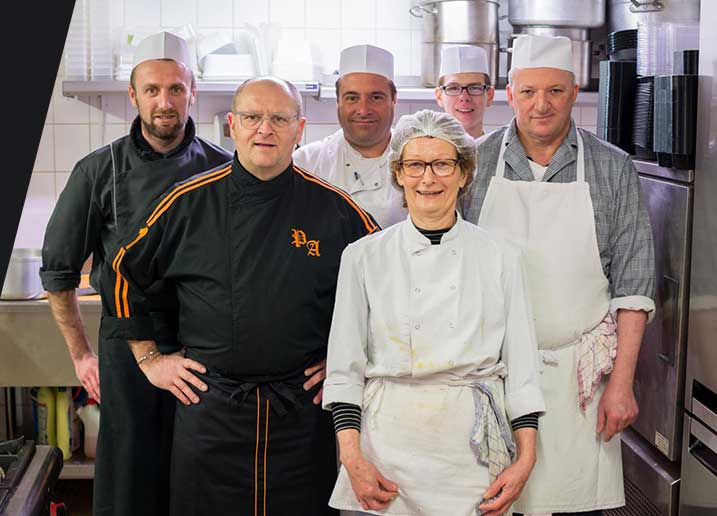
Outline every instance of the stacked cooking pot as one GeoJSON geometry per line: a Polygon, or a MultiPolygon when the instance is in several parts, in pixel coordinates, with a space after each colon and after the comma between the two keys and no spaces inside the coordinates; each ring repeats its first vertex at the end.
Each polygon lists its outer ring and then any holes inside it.
{"type": "Polygon", "coordinates": [[[493,0],[438,0],[429,2],[422,2],[411,8],[411,15],[422,19],[422,81],[425,86],[431,87],[437,85],[441,61],[441,52],[443,48],[458,45],[472,45],[482,47],[487,53],[490,73],[493,78],[498,78],[499,32],[498,28],[499,14],[499,3],[493,0]]]}

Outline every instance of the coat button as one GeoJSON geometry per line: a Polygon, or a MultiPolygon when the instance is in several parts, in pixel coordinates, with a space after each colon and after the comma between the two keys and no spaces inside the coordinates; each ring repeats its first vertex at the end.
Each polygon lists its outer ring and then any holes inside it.
{"type": "Polygon", "coordinates": [[[450,288],[450,290],[454,291],[456,290],[456,286],[455,285],[451,285],[450,288]]]}
{"type": "Polygon", "coordinates": [[[455,324],[453,322],[449,322],[448,327],[449,325],[449,328],[453,329],[455,328],[455,324]]]}
{"type": "Polygon", "coordinates": [[[449,362],[449,366],[453,366],[455,365],[454,361],[450,360],[449,362]]]}
{"type": "Polygon", "coordinates": [[[417,324],[413,327],[417,330],[420,330],[420,324],[417,324]]]}
{"type": "Polygon", "coordinates": [[[451,253],[451,255],[455,256],[457,254],[456,250],[452,250],[451,253]]]}
{"type": "Polygon", "coordinates": [[[415,288],[414,291],[416,294],[420,294],[421,290],[420,288],[415,288]]]}

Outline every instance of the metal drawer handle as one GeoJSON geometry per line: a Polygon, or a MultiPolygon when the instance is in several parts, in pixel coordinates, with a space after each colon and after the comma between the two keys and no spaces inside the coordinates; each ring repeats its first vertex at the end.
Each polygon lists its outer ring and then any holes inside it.
{"type": "Polygon", "coordinates": [[[658,0],[647,0],[646,2],[642,2],[639,0],[631,0],[632,5],[630,7],[630,11],[633,13],[658,12],[662,11],[664,8],[664,4],[658,0]]]}
{"type": "Polygon", "coordinates": [[[697,421],[692,420],[690,424],[690,443],[688,448],[691,455],[714,475],[717,476],[717,454],[714,441],[717,437],[697,421]]]}
{"type": "Polygon", "coordinates": [[[669,349],[665,350],[665,346],[663,342],[662,351],[657,353],[658,358],[667,364],[673,366],[675,362],[675,354],[676,342],[678,331],[678,299],[680,291],[680,281],[667,275],[663,275],[664,280],[666,280],[665,285],[674,284],[674,296],[667,296],[667,299],[662,301],[664,307],[664,301],[671,300],[672,304],[672,330],[669,341],[667,345],[669,349]]]}

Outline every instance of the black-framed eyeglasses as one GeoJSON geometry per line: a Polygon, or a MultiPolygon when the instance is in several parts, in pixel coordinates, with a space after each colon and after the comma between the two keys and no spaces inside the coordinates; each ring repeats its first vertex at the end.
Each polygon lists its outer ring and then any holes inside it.
{"type": "Polygon", "coordinates": [[[463,86],[456,84],[448,84],[440,87],[445,94],[449,96],[460,96],[465,89],[470,96],[480,96],[485,94],[485,92],[492,86],[485,84],[470,84],[467,86],[463,86]]]}
{"type": "Polygon", "coordinates": [[[446,177],[452,175],[454,172],[456,167],[460,161],[459,159],[439,159],[429,162],[418,160],[405,160],[399,161],[400,168],[406,176],[416,178],[424,175],[427,168],[430,167],[435,176],[446,177]]]}
{"type": "Polygon", "coordinates": [[[261,126],[264,120],[268,118],[269,123],[274,130],[279,131],[287,130],[295,120],[300,119],[299,115],[283,113],[269,113],[265,114],[260,112],[255,112],[243,111],[234,113],[238,118],[241,126],[246,129],[253,130],[261,126]]]}

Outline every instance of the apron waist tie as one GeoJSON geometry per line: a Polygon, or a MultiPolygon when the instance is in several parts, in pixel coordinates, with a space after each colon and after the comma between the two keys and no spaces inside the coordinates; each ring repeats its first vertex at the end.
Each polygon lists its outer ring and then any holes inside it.
{"type": "Polygon", "coordinates": [[[229,397],[240,404],[245,402],[249,395],[258,389],[261,395],[269,401],[269,406],[281,417],[285,416],[288,412],[290,408],[298,409],[301,405],[300,401],[294,394],[289,386],[285,383],[280,381],[274,382],[243,382],[232,392],[229,397]]]}

